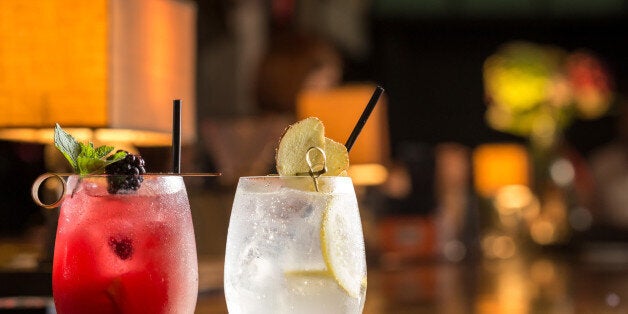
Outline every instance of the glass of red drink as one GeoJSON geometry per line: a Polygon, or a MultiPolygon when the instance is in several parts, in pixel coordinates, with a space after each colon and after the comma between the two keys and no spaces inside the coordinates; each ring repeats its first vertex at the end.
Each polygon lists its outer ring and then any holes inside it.
{"type": "Polygon", "coordinates": [[[110,175],[79,176],[74,174],[68,177],[60,212],[53,261],[53,294],[57,313],[194,313],[198,290],[198,267],[194,233],[189,203],[183,177],[176,175],[157,175],[145,174],[139,189],[112,193],[107,190],[109,181],[116,179],[110,175]]]}

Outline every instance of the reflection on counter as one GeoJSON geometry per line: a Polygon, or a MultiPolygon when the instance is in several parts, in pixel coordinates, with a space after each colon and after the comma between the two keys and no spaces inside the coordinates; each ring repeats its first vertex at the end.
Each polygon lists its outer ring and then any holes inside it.
{"type": "MultiPolygon", "coordinates": [[[[456,264],[446,263],[436,263],[418,264],[395,269],[373,269],[369,274],[369,284],[365,313],[515,313],[625,313],[628,309],[628,262],[619,263],[608,261],[601,263],[586,262],[576,254],[560,256],[555,255],[547,256],[540,255],[534,258],[486,259],[473,263],[456,264]]],[[[627,250],[626,245],[615,249],[627,250]]]]}
{"type": "MultiPolygon", "coordinates": [[[[628,309],[628,252],[628,244],[602,246],[567,254],[539,254],[533,257],[520,257],[505,259],[482,259],[461,263],[439,262],[413,263],[391,268],[372,264],[369,270],[367,295],[364,314],[440,313],[445,314],[472,313],[484,314],[501,313],[517,314],[534,313],[626,313],[628,309]]],[[[224,296],[219,289],[209,293],[200,294],[196,313],[227,313],[224,296]]]]}

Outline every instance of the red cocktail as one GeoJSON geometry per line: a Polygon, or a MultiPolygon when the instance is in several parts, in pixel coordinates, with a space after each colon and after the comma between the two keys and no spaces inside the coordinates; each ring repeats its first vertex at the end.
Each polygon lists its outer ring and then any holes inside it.
{"type": "Polygon", "coordinates": [[[112,194],[107,191],[108,184],[107,175],[85,176],[72,175],[68,180],[65,198],[61,207],[54,254],[53,273],[53,292],[57,313],[194,313],[198,289],[198,274],[196,248],[189,204],[182,177],[167,175],[143,175],[143,181],[138,190],[112,194]]]}

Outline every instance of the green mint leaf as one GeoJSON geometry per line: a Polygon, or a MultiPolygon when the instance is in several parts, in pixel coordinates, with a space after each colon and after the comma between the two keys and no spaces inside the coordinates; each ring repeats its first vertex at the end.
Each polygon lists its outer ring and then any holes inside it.
{"type": "Polygon", "coordinates": [[[79,169],[79,174],[83,175],[92,174],[99,174],[103,173],[106,165],[105,161],[101,159],[97,159],[89,157],[83,156],[79,156],[77,161],[79,169]]]}
{"type": "Polygon", "coordinates": [[[128,152],[123,151],[119,151],[114,154],[109,156],[106,160],[106,165],[108,165],[123,159],[126,157],[127,153],[128,152]]]}
{"type": "Polygon", "coordinates": [[[59,150],[71,164],[75,172],[81,175],[94,174],[101,174],[105,172],[105,167],[110,164],[116,162],[125,158],[127,154],[125,151],[119,151],[111,155],[109,155],[115,148],[105,145],[95,148],[92,142],[86,144],[77,142],[76,139],[66,132],[56,123],[54,135],[55,145],[59,150]]]}
{"type": "Polygon", "coordinates": [[[90,143],[86,145],[87,144],[79,143],[81,150],[79,154],[79,157],[96,158],[96,153],[94,148],[93,143],[90,142],[90,143]]]}
{"type": "Polygon", "coordinates": [[[58,124],[55,124],[54,137],[55,146],[65,157],[69,161],[75,172],[77,172],[78,168],[77,160],[79,155],[81,151],[81,147],[79,143],[69,134],[64,131],[58,124]]]}
{"type": "Polygon", "coordinates": [[[103,174],[106,166],[125,158],[127,153],[124,151],[120,151],[108,157],[105,156],[114,149],[113,147],[103,146],[95,149],[92,142],[87,145],[80,143],[81,148],[81,152],[78,157],[78,163],[79,173],[83,175],[86,174],[103,174]]]}
{"type": "Polygon", "coordinates": [[[95,149],[96,157],[99,158],[103,158],[107,156],[108,154],[114,150],[114,147],[104,145],[99,147],[95,149]]]}

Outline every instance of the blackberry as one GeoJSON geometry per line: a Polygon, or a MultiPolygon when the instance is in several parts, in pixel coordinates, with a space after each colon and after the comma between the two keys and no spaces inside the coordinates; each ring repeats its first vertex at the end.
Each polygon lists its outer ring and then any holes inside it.
{"type": "Polygon", "coordinates": [[[132,239],[126,236],[118,235],[109,237],[108,243],[113,252],[121,259],[124,260],[131,258],[133,253],[133,244],[132,239]]]}
{"type": "Polygon", "coordinates": [[[105,167],[105,172],[111,176],[107,176],[108,182],[108,191],[110,194],[125,193],[138,190],[143,180],[142,175],[146,173],[144,165],[144,161],[141,156],[132,154],[128,153],[125,158],[109,165],[105,167]]]}

